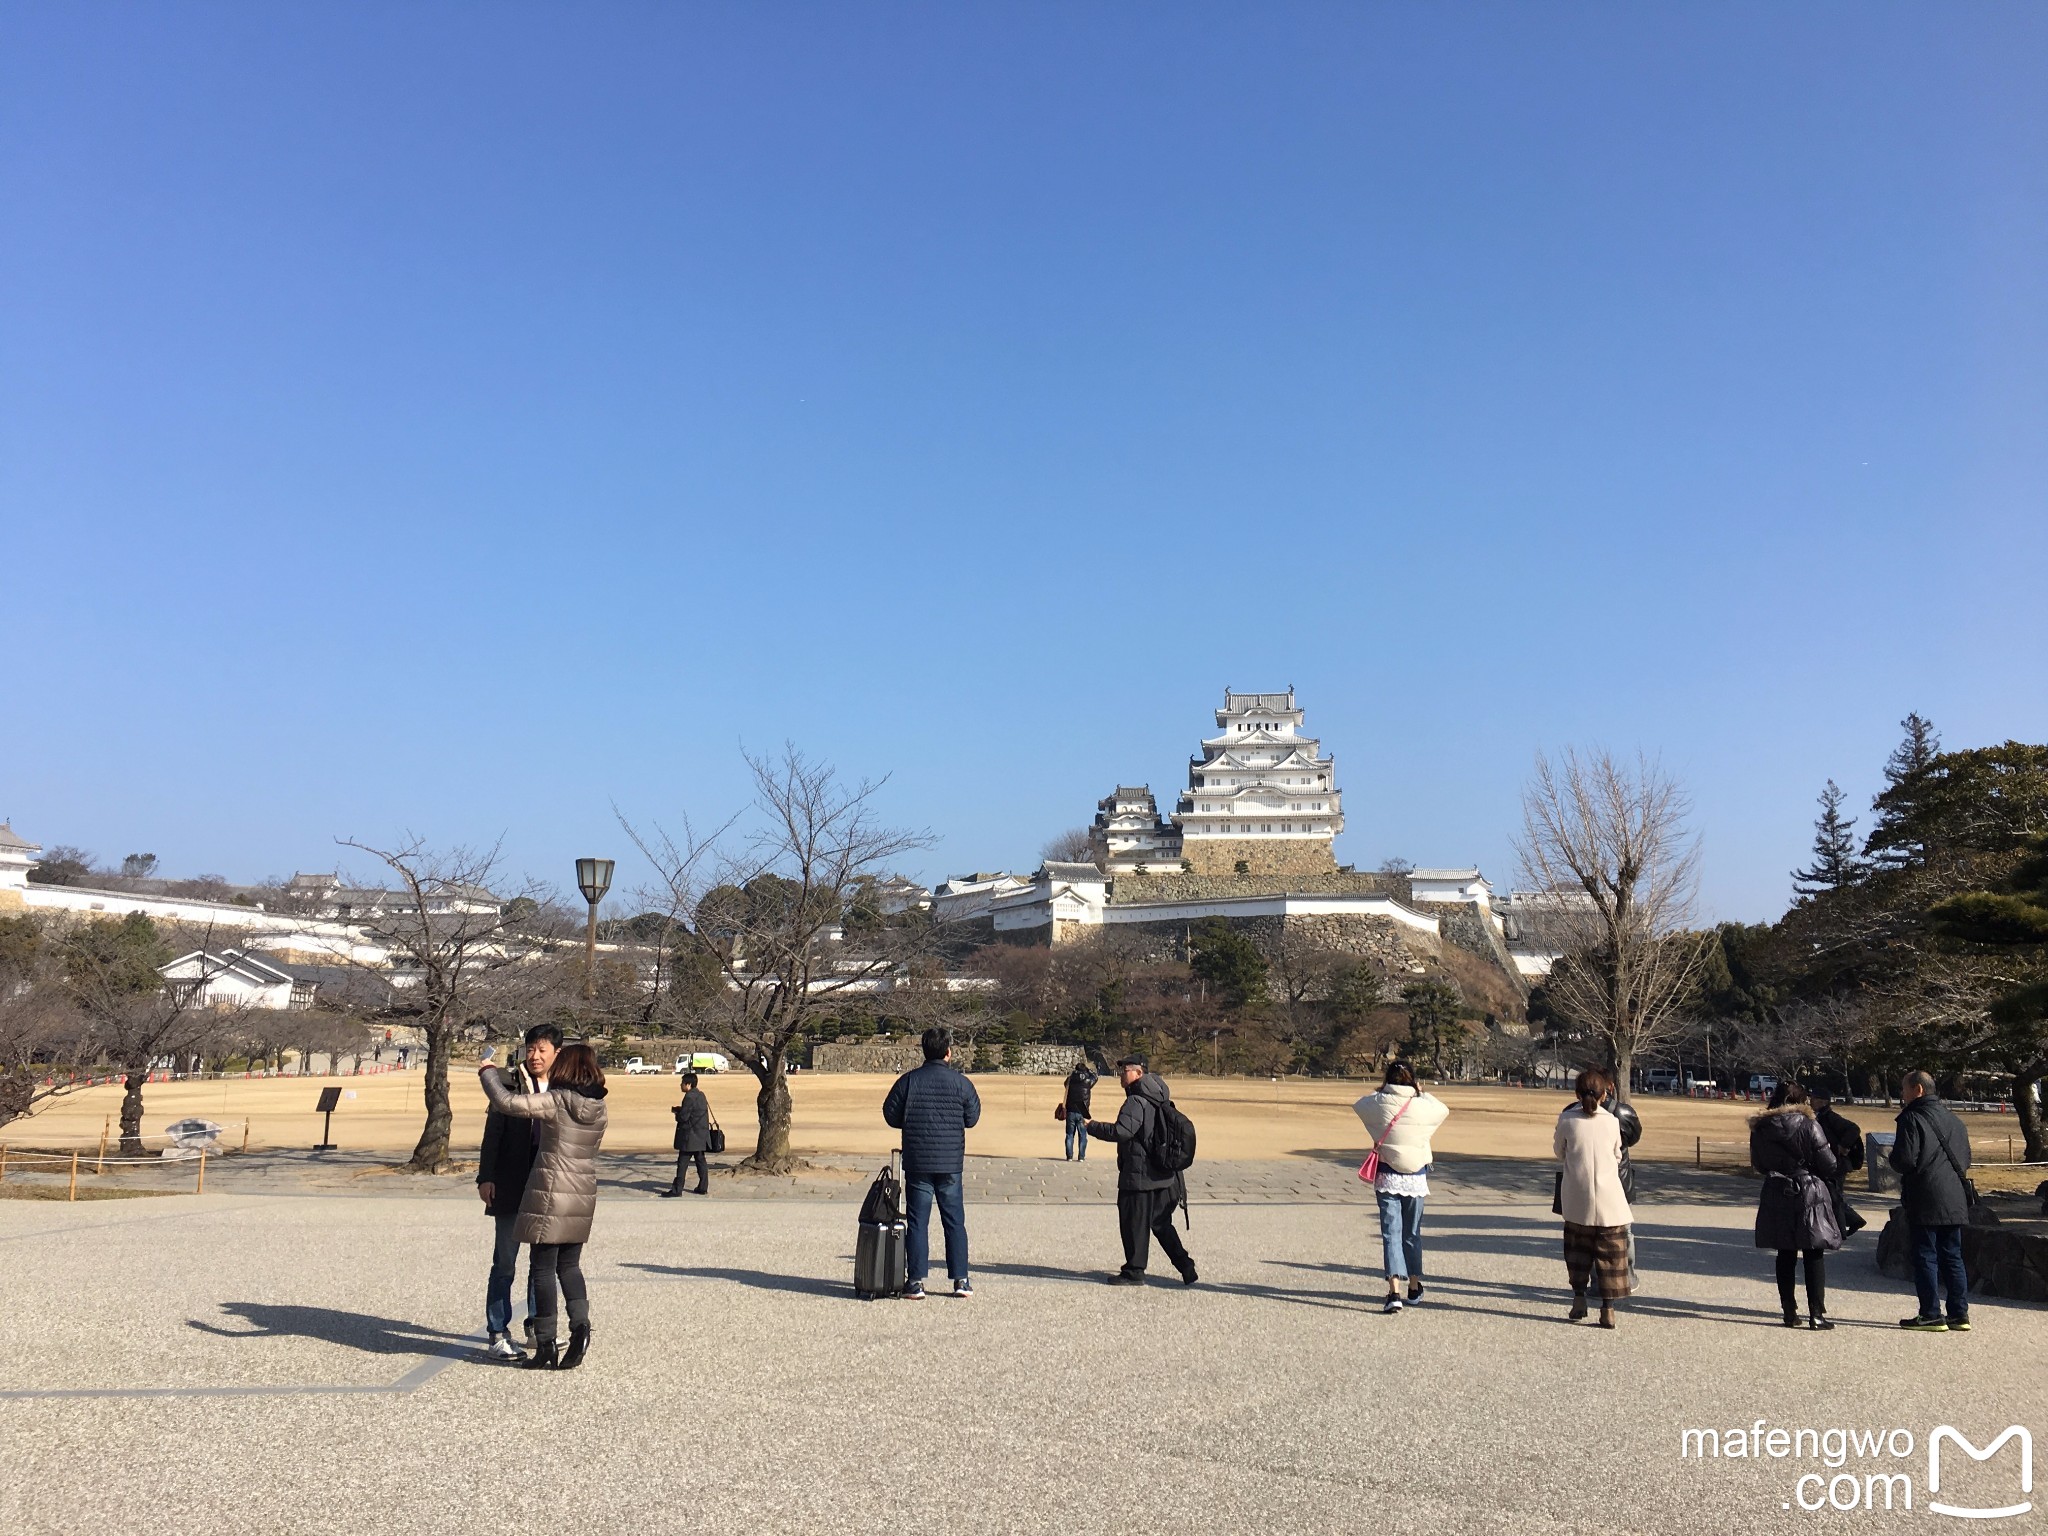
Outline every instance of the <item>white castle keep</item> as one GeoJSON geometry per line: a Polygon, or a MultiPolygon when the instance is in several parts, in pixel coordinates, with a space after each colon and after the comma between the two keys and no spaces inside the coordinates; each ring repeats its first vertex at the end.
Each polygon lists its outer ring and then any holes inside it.
{"type": "Polygon", "coordinates": [[[1105,874],[1200,874],[1305,875],[1335,872],[1332,841],[1344,827],[1333,759],[1321,752],[1319,739],[1303,734],[1304,717],[1291,687],[1283,693],[1239,693],[1226,688],[1223,705],[1215,711],[1216,734],[1203,739],[1170,822],[1160,816],[1149,786],[1121,786],[1099,803],[1090,837],[1095,861],[1105,874]]]}

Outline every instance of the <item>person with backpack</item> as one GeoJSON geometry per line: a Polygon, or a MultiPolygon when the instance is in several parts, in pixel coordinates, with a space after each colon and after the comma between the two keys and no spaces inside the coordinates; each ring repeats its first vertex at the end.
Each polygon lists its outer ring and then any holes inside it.
{"type": "Polygon", "coordinates": [[[1960,1235],[1969,1218],[1974,1190],[1967,1176],[1971,1155],[1963,1122],[1938,1098],[1934,1077],[1922,1070],[1906,1074],[1901,1089],[1902,1107],[1889,1163],[1901,1176],[1901,1204],[1910,1229],[1918,1308],[1915,1316],[1901,1320],[1900,1327],[1914,1331],[1970,1331],[1968,1280],[1960,1235]],[[1947,1293],[1947,1318],[1941,1313],[1941,1290],[1947,1293]]]}
{"type": "Polygon", "coordinates": [[[1431,1138],[1450,1113],[1441,1100],[1420,1090],[1412,1065],[1397,1060],[1388,1067],[1381,1089],[1356,1101],[1354,1107],[1373,1143],[1360,1174],[1375,1190],[1380,1220],[1387,1291],[1382,1311],[1394,1315],[1423,1296],[1421,1225],[1432,1159],[1431,1138]]]}
{"type": "Polygon", "coordinates": [[[884,1123],[901,1131],[906,1207],[907,1279],[901,1296],[908,1300],[925,1300],[925,1280],[929,1271],[929,1227],[933,1204],[938,1206],[945,1243],[946,1263],[955,1298],[972,1297],[963,1191],[965,1130],[977,1124],[982,1109],[977,1091],[965,1073],[952,1066],[952,1031],[935,1026],[921,1035],[924,1064],[896,1080],[883,1103],[884,1123]]]}
{"type": "Polygon", "coordinates": [[[1156,1237],[1186,1286],[1197,1282],[1197,1270],[1171,1220],[1186,1200],[1184,1172],[1193,1156],[1193,1127],[1174,1105],[1164,1079],[1149,1072],[1145,1056],[1130,1056],[1117,1063],[1126,1098],[1115,1122],[1087,1121],[1088,1136],[1117,1143],[1119,1223],[1125,1258],[1123,1267],[1107,1279],[1111,1285],[1144,1286],[1152,1238],[1156,1237]]]}
{"type": "Polygon", "coordinates": [[[1567,1318],[1574,1323],[1587,1317],[1589,1293],[1597,1286],[1600,1302],[1599,1328],[1615,1329],[1614,1303],[1630,1295],[1633,1287],[1629,1251],[1633,1215],[1621,1183],[1623,1137],[1620,1121],[1602,1102],[1614,1087],[1613,1080],[1600,1069],[1586,1069],[1575,1078],[1575,1102],[1562,1112],[1554,1130],[1553,1151],[1560,1164],[1552,1212],[1563,1217],[1563,1249],[1573,1301],[1567,1318]]]}
{"type": "Polygon", "coordinates": [[[1067,1160],[1085,1160],[1087,1141],[1086,1125],[1090,1114],[1093,1088],[1098,1080],[1085,1058],[1077,1062],[1065,1081],[1062,1107],[1065,1120],[1065,1151],[1067,1160]]]}

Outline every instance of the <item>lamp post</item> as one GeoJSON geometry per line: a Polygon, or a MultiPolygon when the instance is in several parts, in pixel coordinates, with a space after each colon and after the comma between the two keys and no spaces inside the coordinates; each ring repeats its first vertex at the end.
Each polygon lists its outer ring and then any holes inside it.
{"type": "Polygon", "coordinates": [[[585,1001],[589,1003],[595,1000],[595,964],[599,905],[610,887],[616,861],[599,858],[579,858],[576,862],[578,887],[589,905],[586,951],[585,1001]]]}

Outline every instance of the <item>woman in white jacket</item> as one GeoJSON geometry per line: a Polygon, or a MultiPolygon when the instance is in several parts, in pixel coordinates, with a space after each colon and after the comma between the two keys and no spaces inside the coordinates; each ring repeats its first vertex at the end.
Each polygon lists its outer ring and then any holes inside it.
{"type": "Polygon", "coordinates": [[[1420,1091],[1412,1067],[1399,1061],[1389,1066],[1382,1088],[1353,1105],[1372,1140],[1379,1164],[1373,1181],[1380,1217],[1387,1288],[1383,1311],[1392,1315],[1404,1309],[1403,1287],[1406,1282],[1406,1302],[1411,1304],[1423,1296],[1421,1224],[1432,1158],[1431,1137],[1448,1116],[1448,1108],[1438,1098],[1420,1091]]]}
{"type": "Polygon", "coordinates": [[[1622,1127],[1615,1115],[1601,1106],[1612,1080],[1601,1070],[1582,1071],[1574,1082],[1577,1101],[1560,1115],[1554,1135],[1554,1153],[1560,1159],[1559,1209],[1564,1221],[1563,1249],[1573,1296],[1569,1318],[1575,1322],[1587,1316],[1589,1292],[1597,1282],[1601,1301],[1599,1327],[1614,1329],[1613,1302],[1631,1293],[1628,1244],[1632,1213],[1621,1181],[1622,1127]]]}

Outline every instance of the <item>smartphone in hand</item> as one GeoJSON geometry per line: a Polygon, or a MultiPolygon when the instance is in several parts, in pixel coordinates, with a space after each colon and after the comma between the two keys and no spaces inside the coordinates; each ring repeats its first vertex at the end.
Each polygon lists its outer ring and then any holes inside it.
{"type": "Polygon", "coordinates": [[[495,1055],[495,1045],[486,1044],[480,1054],[480,1064],[486,1064],[492,1061],[495,1055]]]}

